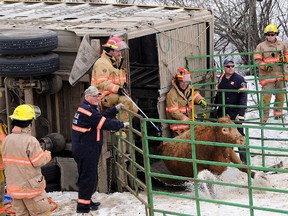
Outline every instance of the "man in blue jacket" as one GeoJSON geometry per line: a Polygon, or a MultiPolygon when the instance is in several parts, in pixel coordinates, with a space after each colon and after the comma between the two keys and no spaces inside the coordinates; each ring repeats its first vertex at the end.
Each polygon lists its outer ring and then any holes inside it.
{"type": "Polygon", "coordinates": [[[85,99],[74,115],[72,127],[72,149],[74,160],[76,161],[79,175],[78,180],[78,186],[79,188],[77,206],[77,213],[87,213],[91,210],[97,210],[100,203],[91,201],[92,194],[94,193],[98,172],[98,164],[103,143],[103,130],[113,130],[117,131],[129,125],[128,121],[124,123],[114,119],[119,110],[123,107],[123,104],[118,104],[102,113],[98,112],[98,106],[100,102],[100,96],[101,94],[95,86],[91,86],[85,90],[85,99]]]}
{"type": "MultiPolygon", "coordinates": [[[[247,92],[244,90],[247,90],[247,84],[243,76],[239,75],[240,74],[235,73],[235,66],[233,58],[226,58],[223,62],[224,68],[224,72],[219,79],[217,86],[217,90],[218,89],[214,103],[218,106],[217,113],[217,118],[222,117],[228,114],[232,120],[236,120],[235,124],[236,123],[241,125],[243,120],[244,122],[244,117],[247,104],[247,92]],[[223,96],[223,92],[224,92],[224,96],[225,100],[223,104],[222,98],[223,96]],[[230,91],[228,90],[240,90],[238,91],[230,91]],[[226,91],[222,91],[222,89],[226,91]]],[[[242,162],[247,163],[246,156],[245,148],[241,148],[239,155],[242,162]]],[[[243,128],[238,128],[238,131],[244,136],[245,136],[243,128]]]]}

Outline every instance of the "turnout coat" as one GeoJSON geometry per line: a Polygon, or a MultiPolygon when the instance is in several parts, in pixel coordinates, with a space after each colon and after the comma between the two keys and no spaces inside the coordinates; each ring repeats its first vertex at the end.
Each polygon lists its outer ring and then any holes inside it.
{"type": "MultiPolygon", "coordinates": [[[[127,92],[128,88],[127,79],[126,77],[127,75],[125,70],[121,68],[122,63],[123,61],[123,57],[119,62],[111,55],[104,50],[101,57],[97,60],[93,67],[91,85],[95,86],[101,93],[101,103],[103,107],[111,107],[119,103],[123,103],[126,109],[133,111],[131,112],[138,113],[138,108],[124,95],[119,95],[118,92],[119,88],[124,88],[127,92]]],[[[120,110],[120,120],[125,122],[129,122],[129,114],[125,110],[120,110]]],[[[128,96],[128,92],[127,93],[128,96]]]]}
{"type": "Polygon", "coordinates": [[[101,93],[102,98],[112,93],[117,94],[118,89],[123,86],[126,81],[127,83],[126,76],[126,71],[123,69],[119,69],[121,63],[117,61],[116,60],[115,58],[105,51],[104,50],[101,56],[96,62],[93,68],[92,74],[91,85],[96,86],[101,93]]]}
{"type": "MultiPolygon", "coordinates": [[[[273,71],[269,72],[265,70],[265,66],[267,66],[263,64],[268,64],[279,63],[280,59],[280,54],[284,55],[288,61],[288,45],[283,42],[279,40],[277,40],[273,43],[266,40],[257,45],[254,56],[254,58],[257,64],[260,64],[259,70],[260,84],[263,86],[267,84],[268,83],[274,83],[274,82],[279,80],[283,80],[282,66],[280,65],[272,65],[273,71]],[[281,51],[282,53],[278,52],[281,51]],[[280,77],[275,77],[278,76],[280,77]]],[[[287,69],[285,65],[284,66],[285,74],[285,79],[288,80],[287,69]]]]}
{"type": "MultiPolygon", "coordinates": [[[[191,119],[192,115],[192,88],[194,88],[190,85],[183,91],[180,90],[177,86],[175,82],[172,82],[172,87],[168,93],[166,97],[166,111],[167,119],[171,119],[184,121],[188,121],[191,119]]],[[[189,125],[185,124],[170,124],[170,129],[173,131],[180,131],[189,129],[189,125]]],[[[193,99],[196,104],[198,104],[201,99],[203,99],[199,92],[195,91],[193,99]]]]}
{"type": "Polygon", "coordinates": [[[41,167],[48,163],[51,159],[50,153],[42,150],[40,145],[37,139],[31,135],[29,128],[22,129],[15,126],[12,131],[4,140],[2,146],[2,154],[3,160],[5,167],[5,171],[7,191],[8,195],[16,199],[31,198],[35,197],[41,194],[45,190],[46,184],[45,180],[41,172],[41,167]]]}

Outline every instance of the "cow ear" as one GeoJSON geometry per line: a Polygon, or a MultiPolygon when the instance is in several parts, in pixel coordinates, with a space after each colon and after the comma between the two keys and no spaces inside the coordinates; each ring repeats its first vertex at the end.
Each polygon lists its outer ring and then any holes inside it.
{"type": "Polygon", "coordinates": [[[231,119],[229,115],[228,113],[226,116],[226,119],[227,117],[230,121],[231,119]]]}
{"type": "Polygon", "coordinates": [[[221,130],[223,135],[224,133],[225,135],[229,133],[229,129],[227,127],[223,127],[221,130]]]}

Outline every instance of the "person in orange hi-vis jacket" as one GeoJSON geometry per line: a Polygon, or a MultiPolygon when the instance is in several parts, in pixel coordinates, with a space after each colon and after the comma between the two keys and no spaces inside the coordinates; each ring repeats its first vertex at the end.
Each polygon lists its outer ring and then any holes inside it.
{"type": "MultiPolygon", "coordinates": [[[[288,76],[282,72],[282,65],[266,65],[269,64],[278,63],[282,63],[286,64],[288,57],[288,45],[281,41],[276,38],[279,33],[278,29],[274,24],[270,24],[265,27],[264,32],[265,37],[266,35],[266,40],[257,45],[254,56],[256,63],[260,65],[259,70],[259,78],[261,86],[263,91],[278,89],[284,89],[284,83],[283,79],[288,80],[288,76]]],[[[276,93],[274,115],[276,119],[280,117],[283,113],[282,109],[285,97],[284,93],[278,92],[280,93],[276,93]]],[[[272,93],[264,93],[262,96],[263,100],[264,110],[264,121],[267,122],[269,115],[269,109],[272,93]]],[[[284,66],[284,70],[288,70],[285,64],[284,66]]]]}
{"type": "MultiPolygon", "coordinates": [[[[4,206],[5,186],[4,170],[4,166],[2,156],[2,152],[0,151],[0,208],[3,208],[4,206]]],[[[0,119],[0,148],[1,150],[2,145],[2,141],[3,141],[7,134],[7,127],[0,119]]],[[[1,216],[3,215],[5,215],[0,213],[1,216]]]]}
{"type": "MultiPolygon", "coordinates": [[[[103,51],[100,58],[96,62],[93,67],[92,74],[91,85],[96,87],[100,91],[101,95],[101,104],[104,109],[108,108],[120,103],[124,104],[124,107],[130,110],[135,113],[137,113],[138,109],[128,97],[128,88],[126,71],[122,67],[124,59],[122,56],[122,51],[129,48],[128,46],[120,37],[114,36],[110,37],[106,43],[102,45],[103,51]]],[[[124,122],[129,122],[129,117],[128,112],[122,109],[119,113],[120,113],[120,120],[124,122]]]]}
{"type": "Polygon", "coordinates": [[[8,135],[3,141],[2,146],[2,154],[5,171],[7,194],[13,198],[12,203],[12,208],[16,213],[16,215],[42,216],[50,215],[50,206],[47,195],[45,191],[46,183],[41,171],[41,167],[48,163],[51,159],[51,151],[43,151],[37,139],[31,135],[31,126],[32,120],[37,118],[41,112],[39,107],[27,104],[23,104],[16,107],[12,115],[8,116],[12,119],[12,133],[8,135]]]}
{"type": "MultiPolygon", "coordinates": [[[[191,77],[189,71],[184,68],[178,68],[177,72],[173,78],[172,83],[172,87],[168,93],[166,97],[166,115],[167,119],[179,120],[186,121],[190,121],[192,118],[192,100],[194,100],[194,103],[202,106],[202,108],[206,108],[207,104],[205,100],[198,91],[195,91],[193,96],[192,93],[192,85],[188,85],[191,81],[191,77]]],[[[170,124],[170,129],[172,132],[172,136],[174,137],[180,134],[186,130],[190,128],[188,124],[170,124]]]]}

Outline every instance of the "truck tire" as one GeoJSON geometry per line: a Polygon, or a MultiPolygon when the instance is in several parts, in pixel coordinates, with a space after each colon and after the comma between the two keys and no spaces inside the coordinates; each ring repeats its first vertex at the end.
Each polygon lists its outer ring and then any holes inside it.
{"type": "Polygon", "coordinates": [[[50,30],[38,29],[11,29],[9,30],[5,30],[0,32],[0,54],[36,54],[48,52],[58,47],[58,38],[57,33],[50,30]]]}
{"type": "Polygon", "coordinates": [[[46,181],[46,183],[60,183],[60,179],[61,175],[60,168],[57,163],[55,159],[52,159],[50,162],[42,167],[41,168],[42,175],[43,175],[46,181]]]}
{"type": "Polygon", "coordinates": [[[5,77],[21,77],[40,76],[47,75],[59,70],[59,56],[55,53],[51,53],[32,55],[14,55],[0,56],[0,76],[5,77]]]}
{"type": "Polygon", "coordinates": [[[49,183],[47,184],[46,185],[45,191],[47,192],[50,192],[61,191],[61,184],[59,183],[49,183]]]}

